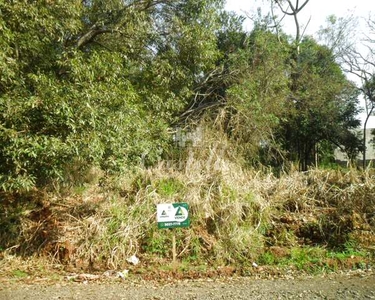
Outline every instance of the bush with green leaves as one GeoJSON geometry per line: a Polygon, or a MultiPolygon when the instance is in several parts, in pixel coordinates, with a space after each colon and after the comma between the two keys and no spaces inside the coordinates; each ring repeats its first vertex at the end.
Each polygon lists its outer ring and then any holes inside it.
{"type": "Polygon", "coordinates": [[[52,181],[66,182],[71,169],[79,170],[82,174],[91,167],[99,167],[107,172],[121,172],[135,165],[150,165],[156,162],[166,148],[169,137],[168,128],[192,95],[195,80],[212,65],[217,54],[214,30],[217,26],[217,15],[221,5],[217,0],[183,1],[97,1],[70,1],[61,2],[43,1],[31,4],[28,0],[0,3],[0,28],[3,33],[0,37],[0,63],[2,71],[0,75],[0,189],[4,191],[22,191],[44,186],[52,181]]]}

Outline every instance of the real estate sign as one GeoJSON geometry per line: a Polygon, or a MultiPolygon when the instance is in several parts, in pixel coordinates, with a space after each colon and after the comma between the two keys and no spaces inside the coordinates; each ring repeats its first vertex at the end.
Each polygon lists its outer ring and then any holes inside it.
{"type": "Polygon", "coordinates": [[[162,204],[157,204],[157,218],[158,228],[162,229],[165,228],[169,228],[188,227],[190,224],[189,211],[189,207],[187,203],[166,203],[162,204]]]}

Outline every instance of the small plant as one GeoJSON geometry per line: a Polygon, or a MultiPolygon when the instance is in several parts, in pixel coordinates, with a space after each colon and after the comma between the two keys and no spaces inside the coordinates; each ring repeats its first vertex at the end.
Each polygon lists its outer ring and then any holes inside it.
{"type": "Polygon", "coordinates": [[[298,270],[302,270],[310,272],[315,272],[321,270],[326,256],[326,250],[322,248],[318,247],[296,247],[292,248],[288,257],[283,257],[275,261],[277,265],[290,266],[295,266],[298,270]]]}
{"type": "Polygon", "coordinates": [[[276,257],[270,252],[267,251],[260,256],[258,260],[261,265],[274,265],[277,261],[276,257]]]}
{"type": "Polygon", "coordinates": [[[335,259],[342,261],[344,261],[348,259],[352,259],[356,257],[359,258],[363,258],[365,257],[369,254],[359,249],[358,243],[352,240],[348,240],[344,245],[344,250],[339,252],[332,251],[328,253],[327,252],[327,257],[335,259]]]}
{"type": "Polygon", "coordinates": [[[12,273],[13,276],[19,279],[25,278],[29,276],[29,274],[25,272],[18,269],[16,271],[15,269],[12,273]]]}
{"type": "Polygon", "coordinates": [[[174,178],[166,178],[158,181],[156,185],[157,191],[161,196],[170,197],[182,193],[184,190],[184,184],[179,181],[178,179],[174,178]]]}
{"type": "Polygon", "coordinates": [[[167,233],[166,235],[164,231],[152,231],[148,237],[144,240],[143,245],[143,250],[148,253],[160,255],[166,258],[171,250],[171,248],[172,242],[168,234],[167,233]]]}
{"type": "Polygon", "coordinates": [[[346,241],[344,245],[344,252],[348,254],[349,255],[360,256],[364,256],[365,254],[364,252],[360,251],[360,249],[358,244],[359,243],[354,240],[353,240],[349,239],[351,240],[346,241]]]}
{"type": "Polygon", "coordinates": [[[200,237],[193,234],[191,238],[189,243],[189,247],[186,258],[186,261],[190,263],[195,263],[200,262],[202,258],[202,254],[203,246],[200,240],[200,237]]]}

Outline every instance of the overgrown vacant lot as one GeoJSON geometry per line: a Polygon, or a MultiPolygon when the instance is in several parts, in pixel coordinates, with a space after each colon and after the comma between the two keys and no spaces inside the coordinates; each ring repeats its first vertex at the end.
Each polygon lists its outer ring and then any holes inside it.
{"type": "Polygon", "coordinates": [[[61,188],[59,192],[37,191],[22,195],[5,195],[1,209],[0,239],[1,255],[1,275],[21,277],[50,272],[52,264],[59,272],[92,273],[101,273],[108,270],[118,271],[129,270],[129,275],[150,279],[169,277],[172,273],[175,278],[217,277],[234,275],[249,276],[259,274],[279,275],[289,271],[298,272],[321,273],[343,269],[370,269],[374,261],[375,227],[375,175],[370,168],[366,171],[348,170],[312,170],[303,173],[294,171],[276,176],[268,171],[245,171],[212,151],[203,159],[196,159],[197,153],[191,152],[183,167],[173,168],[163,165],[147,170],[141,170],[122,178],[108,178],[93,170],[87,182],[77,187],[61,188]],[[178,264],[177,270],[171,266],[172,231],[158,229],[156,223],[156,203],[185,202],[190,204],[191,226],[185,229],[176,229],[178,264]],[[140,259],[140,263],[134,266],[128,260],[133,254],[140,259]],[[47,261],[46,266],[38,266],[37,258],[47,261]]]}
{"type": "Polygon", "coordinates": [[[330,16],[317,35],[304,35],[303,21],[297,19],[310,1],[261,1],[271,10],[253,16],[251,30],[245,29],[245,18],[225,9],[225,0],[95,0],[37,1],[0,1],[0,282],[33,282],[65,279],[85,282],[90,279],[155,280],[161,281],[205,278],[261,278],[319,274],[351,270],[370,272],[374,265],[375,225],[375,169],[367,165],[366,148],[372,147],[375,142],[361,130],[361,99],[365,100],[366,117],[364,128],[375,109],[375,17],[370,15],[359,32],[354,15],[347,18],[330,16]],[[156,208],[159,203],[188,203],[191,222],[189,227],[170,230],[157,229],[156,208]],[[339,147],[352,166],[363,153],[362,170],[338,167],[335,163],[335,151],[339,147]],[[294,16],[296,36],[289,35],[281,26],[286,13],[294,16]],[[358,76],[357,84],[347,77],[348,72],[358,76]],[[178,259],[172,265],[172,255],[178,259]]]}

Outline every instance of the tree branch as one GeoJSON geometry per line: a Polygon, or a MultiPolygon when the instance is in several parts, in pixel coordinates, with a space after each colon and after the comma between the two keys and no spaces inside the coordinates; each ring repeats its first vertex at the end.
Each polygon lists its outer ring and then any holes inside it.
{"type": "Polygon", "coordinates": [[[106,33],[113,33],[114,31],[115,30],[101,29],[97,28],[97,26],[95,25],[91,27],[89,31],[79,38],[77,42],[77,48],[79,48],[79,49],[93,41],[97,36],[106,33]]]}
{"type": "Polygon", "coordinates": [[[309,1],[310,0],[305,0],[303,4],[299,7],[299,0],[296,0],[296,5],[294,6],[291,0],[286,0],[288,4],[288,6],[285,10],[282,5],[281,0],[275,0],[275,1],[278,5],[280,9],[284,14],[285,15],[293,16],[296,27],[296,35],[295,40],[298,44],[301,38],[300,30],[300,25],[298,19],[298,13],[306,6],[309,1]],[[289,7],[291,10],[291,12],[289,12],[289,7]]]}

